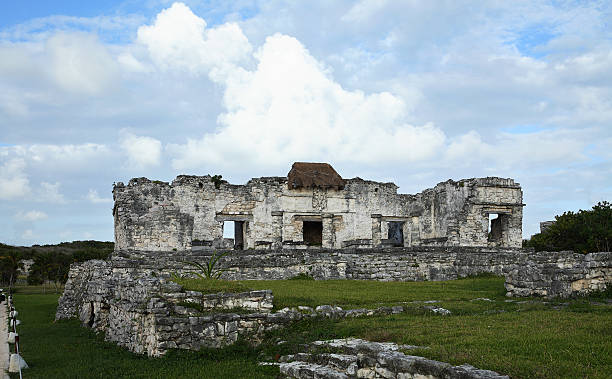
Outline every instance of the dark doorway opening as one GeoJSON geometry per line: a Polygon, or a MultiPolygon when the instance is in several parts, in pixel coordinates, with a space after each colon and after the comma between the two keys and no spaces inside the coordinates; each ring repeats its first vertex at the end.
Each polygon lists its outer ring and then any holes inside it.
{"type": "Polygon", "coordinates": [[[305,244],[315,246],[322,246],[322,231],[323,229],[322,222],[318,221],[303,221],[303,240],[305,244]]]}
{"type": "Polygon", "coordinates": [[[394,246],[403,246],[404,244],[403,228],[404,222],[390,221],[388,224],[388,239],[390,243],[394,246]]]}
{"type": "Polygon", "coordinates": [[[235,221],[234,224],[234,249],[237,250],[244,250],[244,226],[245,222],[243,221],[235,221]]]}

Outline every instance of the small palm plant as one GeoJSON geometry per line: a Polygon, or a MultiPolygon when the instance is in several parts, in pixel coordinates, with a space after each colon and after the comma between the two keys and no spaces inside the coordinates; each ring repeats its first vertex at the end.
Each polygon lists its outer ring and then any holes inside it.
{"type": "Polygon", "coordinates": [[[219,269],[217,266],[218,260],[229,253],[225,252],[220,254],[214,253],[211,257],[207,263],[203,264],[197,262],[189,261],[185,262],[189,265],[194,267],[198,269],[198,271],[191,271],[187,274],[193,274],[202,279],[219,279],[220,277],[227,269],[219,269]]]}

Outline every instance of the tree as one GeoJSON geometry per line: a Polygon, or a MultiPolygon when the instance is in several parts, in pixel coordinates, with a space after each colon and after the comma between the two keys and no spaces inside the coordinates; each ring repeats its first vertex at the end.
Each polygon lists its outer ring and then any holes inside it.
{"type": "Polygon", "coordinates": [[[57,293],[60,285],[66,281],[70,265],[72,262],[72,256],[68,254],[53,251],[48,253],[40,253],[34,256],[34,262],[31,267],[28,279],[28,284],[43,284],[43,290],[45,283],[52,283],[57,293]]]}
{"type": "Polygon", "coordinates": [[[569,211],[560,216],[555,216],[555,222],[548,228],[542,232],[534,235],[530,239],[523,242],[523,247],[531,247],[538,251],[552,251],[571,250],[581,253],[586,253],[602,251],[610,251],[612,244],[612,204],[604,200],[591,208],[591,210],[581,210],[576,213],[569,211]]]}
{"type": "Polygon", "coordinates": [[[12,290],[14,284],[20,269],[23,269],[23,263],[21,263],[22,255],[19,251],[15,250],[9,250],[3,252],[0,256],[0,269],[1,281],[9,286],[9,291],[12,290]]]}

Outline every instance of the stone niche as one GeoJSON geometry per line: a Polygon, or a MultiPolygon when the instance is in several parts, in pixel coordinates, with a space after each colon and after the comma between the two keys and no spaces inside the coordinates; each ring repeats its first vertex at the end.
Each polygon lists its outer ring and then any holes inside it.
{"type": "Polygon", "coordinates": [[[360,178],[344,179],[328,164],[297,162],[286,177],[264,177],[252,179],[243,185],[232,185],[214,176],[179,176],[171,183],[154,181],[144,178],[133,179],[126,185],[119,183],[113,188],[116,249],[121,250],[164,251],[182,251],[227,248],[238,250],[257,249],[340,249],[346,247],[364,248],[430,246],[520,247],[522,240],[522,191],[520,185],[511,179],[488,177],[444,182],[415,195],[398,194],[396,184],[364,180],[360,178]],[[228,223],[233,223],[234,234],[223,233],[228,223]]]}

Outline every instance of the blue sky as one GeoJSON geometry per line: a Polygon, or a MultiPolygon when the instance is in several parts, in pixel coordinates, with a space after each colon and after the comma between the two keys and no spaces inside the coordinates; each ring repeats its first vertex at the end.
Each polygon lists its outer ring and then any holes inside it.
{"type": "Polygon", "coordinates": [[[417,2],[409,1],[184,1],[26,1],[0,5],[0,215],[0,242],[26,245],[84,239],[113,240],[111,184],[140,176],[169,181],[179,174],[219,174],[236,184],[257,176],[286,175],[293,161],[329,161],[342,176],[395,182],[403,193],[415,193],[446,180],[488,176],[512,177],[523,185],[525,208],[523,229],[525,238],[538,231],[538,224],[568,210],[588,209],[598,201],[612,199],[612,7],[608,1],[417,2]]]}

